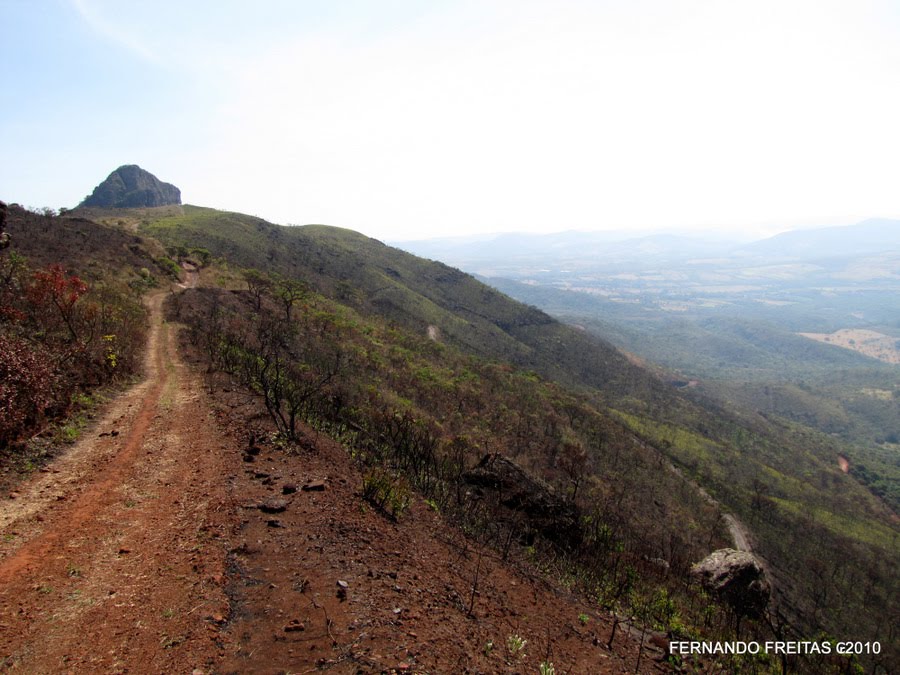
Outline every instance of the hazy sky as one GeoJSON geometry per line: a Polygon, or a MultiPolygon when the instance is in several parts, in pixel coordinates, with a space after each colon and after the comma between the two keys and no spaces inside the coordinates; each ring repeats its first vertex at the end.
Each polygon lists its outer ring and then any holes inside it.
{"type": "Polygon", "coordinates": [[[705,227],[851,223],[869,216],[900,217],[900,3],[895,0],[598,0],[579,2],[384,0],[375,1],[0,0],[0,198],[33,206],[74,206],[120,164],[135,163],[181,188],[185,202],[251,213],[281,223],[328,223],[391,240],[481,231],[705,227]]]}

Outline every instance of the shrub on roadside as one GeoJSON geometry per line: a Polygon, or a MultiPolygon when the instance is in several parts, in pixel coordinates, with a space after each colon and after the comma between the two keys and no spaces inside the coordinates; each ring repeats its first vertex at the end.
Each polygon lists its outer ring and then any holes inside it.
{"type": "Polygon", "coordinates": [[[23,257],[5,253],[0,259],[0,449],[5,448],[40,429],[46,422],[64,416],[70,409],[73,396],[136,372],[144,339],[146,322],[145,311],[136,296],[124,287],[105,286],[99,283],[92,287],[58,263],[32,270],[23,257]]]}
{"type": "Polygon", "coordinates": [[[54,404],[57,378],[46,350],[21,338],[0,332],[0,447],[6,446],[9,442],[14,441],[23,430],[37,427],[44,419],[54,404]]]}

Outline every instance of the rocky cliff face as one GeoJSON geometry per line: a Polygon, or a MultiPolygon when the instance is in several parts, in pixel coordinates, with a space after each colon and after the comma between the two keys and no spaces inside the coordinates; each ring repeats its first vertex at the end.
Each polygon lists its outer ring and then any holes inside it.
{"type": "Polygon", "coordinates": [[[174,185],[162,182],[153,175],[136,165],[124,165],[112,172],[79,206],[82,207],[121,208],[153,207],[182,204],[180,190],[174,185]]]}

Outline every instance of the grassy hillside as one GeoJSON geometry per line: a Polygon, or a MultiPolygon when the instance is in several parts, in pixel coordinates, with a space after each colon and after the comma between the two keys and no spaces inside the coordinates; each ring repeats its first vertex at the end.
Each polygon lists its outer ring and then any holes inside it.
{"type": "Polygon", "coordinates": [[[202,346],[209,363],[247,385],[270,405],[271,416],[284,438],[296,437],[300,419],[336,435],[363,459],[383,460],[392,467],[408,463],[419,466],[412,478],[444,508],[452,508],[460,497],[455,481],[459,473],[477,463],[487,453],[502,453],[539,476],[609,530],[609,535],[618,540],[631,563],[648,558],[666,558],[683,576],[695,556],[702,555],[711,536],[722,539],[717,512],[676,472],[657,473],[660,456],[653,447],[642,445],[618,420],[591,406],[569,391],[532,373],[472,355],[374,316],[367,316],[310,290],[285,311],[275,287],[258,298],[247,292],[229,292],[203,288],[187,292],[172,305],[173,317],[193,327],[195,345],[202,346]]]}
{"type": "MultiPolygon", "coordinates": [[[[896,511],[900,510],[900,457],[895,439],[900,438],[900,407],[897,403],[900,386],[900,370],[896,365],[884,363],[840,347],[810,340],[791,331],[822,320],[818,309],[791,308],[789,317],[768,314],[755,317],[743,307],[708,316],[697,313],[673,317],[668,313],[623,305],[584,294],[493,280],[499,287],[542,306],[555,315],[609,338],[617,345],[672,370],[667,378],[680,383],[695,382],[690,394],[726,402],[732,410],[757,411],[770,419],[805,426],[811,434],[819,431],[817,445],[827,449],[832,458],[842,453],[851,459],[851,473],[896,511]]],[[[861,311],[876,317],[891,311],[894,300],[882,293],[852,293],[853,304],[843,311],[861,311]]],[[[891,335],[896,329],[886,325],[880,329],[891,335]]],[[[850,302],[835,296],[831,303],[850,302]]]]}
{"type": "MultiPolygon", "coordinates": [[[[403,370],[422,353],[441,348],[472,358],[513,365],[527,379],[529,371],[573,393],[581,405],[592,406],[610,424],[638,435],[641,445],[661,452],[659,469],[641,468],[657,476],[668,461],[706,488],[752,527],[759,550],[775,569],[785,614],[805,636],[822,630],[837,637],[872,639],[885,635],[886,625],[869,610],[876,605],[889,614],[896,609],[897,525],[883,505],[836,465],[837,448],[790,420],[740,412],[678,391],[630,361],[608,343],[555,321],[539,310],[516,302],[456,270],[400,252],[354,232],[325,226],[281,227],[247,216],[185,205],[180,213],[144,213],[136,217],[139,233],[162,241],[172,259],[201,248],[233,274],[243,268],[264,270],[274,285],[293,279],[317,294],[333,313],[350,312],[354,322],[388,322],[376,331],[400,330],[401,334],[384,333],[381,342],[402,348],[373,362],[403,370]],[[821,596],[822,578],[829,578],[829,593],[821,596]]],[[[553,444],[535,440],[531,451],[546,455],[573,431],[572,405],[556,410],[569,425],[556,426],[562,435],[521,435],[519,440],[557,438],[553,444]]],[[[454,355],[448,368],[420,362],[412,379],[450,383],[464,366],[454,355]]],[[[734,349],[746,332],[748,327],[730,326],[731,335],[714,349],[734,349]]],[[[799,343],[786,346],[783,363],[789,365],[799,349],[814,351],[828,346],[799,343]]],[[[424,415],[429,406],[398,390],[396,400],[424,415]]],[[[522,401],[500,402],[488,399],[475,408],[493,410],[522,406],[522,401]]],[[[651,479],[636,499],[647,503],[655,500],[651,479]]],[[[361,349],[370,356],[382,348],[364,344],[361,349]]],[[[834,358],[858,358],[848,353],[834,358]]]]}
{"type": "Polygon", "coordinates": [[[205,247],[213,254],[241,267],[261,269],[304,280],[318,290],[364,312],[378,314],[425,336],[430,325],[438,329],[443,339],[476,354],[496,358],[539,371],[556,380],[615,391],[618,398],[625,390],[643,391],[657,385],[646,372],[633,366],[621,353],[604,341],[565,327],[541,311],[515,301],[455,269],[399,251],[350,230],[324,226],[280,227],[249,216],[185,205],[183,215],[155,219],[141,226],[141,231],[156,238],[175,250],[205,247]]]}

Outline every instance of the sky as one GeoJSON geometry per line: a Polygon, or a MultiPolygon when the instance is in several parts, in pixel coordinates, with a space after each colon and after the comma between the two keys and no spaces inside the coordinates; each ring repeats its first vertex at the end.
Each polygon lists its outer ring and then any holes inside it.
{"type": "Polygon", "coordinates": [[[870,217],[900,217],[900,3],[895,0],[511,0],[324,0],[189,0],[0,0],[0,199],[29,206],[72,207],[121,164],[137,164],[181,189],[184,202],[253,214],[281,224],[320,223],[348,227],[387,241],[506,231],[617,230],[770,233],[798,226],[848,224],[870,217]]]}

